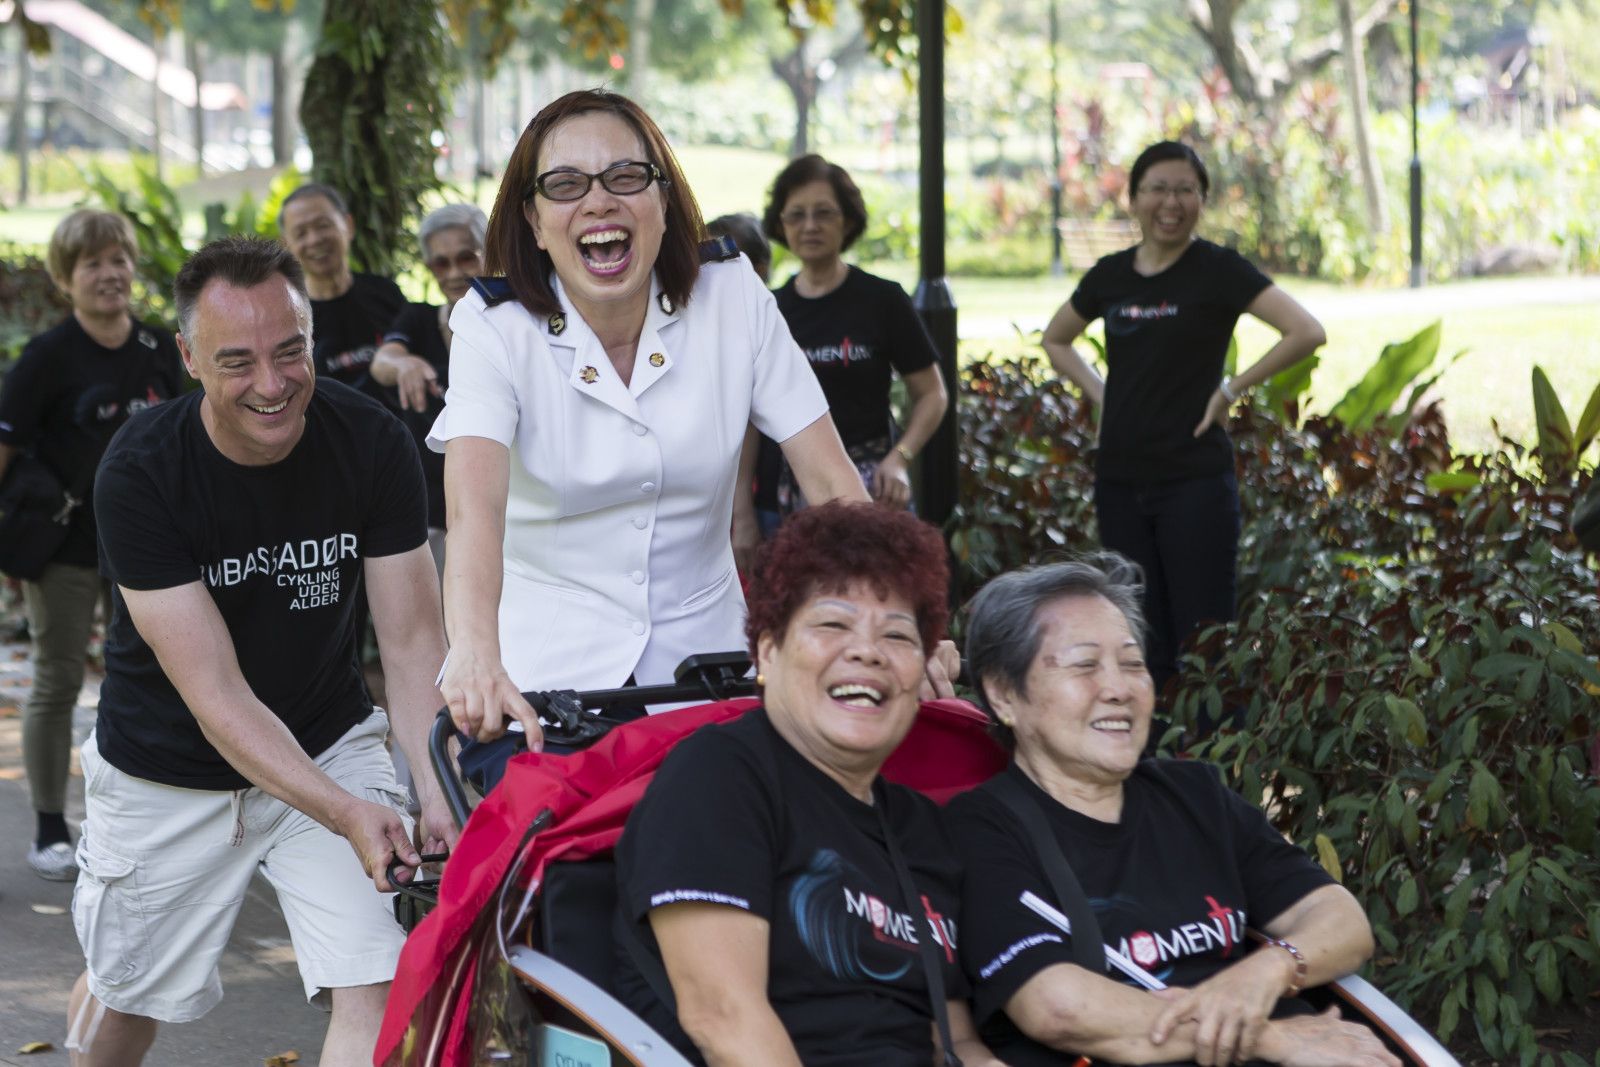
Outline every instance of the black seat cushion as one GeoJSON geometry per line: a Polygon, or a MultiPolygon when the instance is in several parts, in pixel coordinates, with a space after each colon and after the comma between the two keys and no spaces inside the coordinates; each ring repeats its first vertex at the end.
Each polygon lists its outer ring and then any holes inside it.
{"type": "Polygon", "coordinates": [[[542,890],[537,944],[541,951],[576,971],[609,992],[613,990],[611,976],[616,970],[612,924],[618,898],[615,865],[610,859],[576,862],[554,862],[546,868],[542,890]]]}

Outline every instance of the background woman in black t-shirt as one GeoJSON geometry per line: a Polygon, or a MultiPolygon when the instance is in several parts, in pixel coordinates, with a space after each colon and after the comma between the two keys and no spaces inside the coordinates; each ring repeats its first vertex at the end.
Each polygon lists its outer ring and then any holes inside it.
{"type": "Polygon", "coordinates": [[[446,301],[442,304],[412,303],[404,308],[385,334],[371,365],[371,378],[381,386],[396,391],[392,400],[419,445],[428,492],[429,538],[438,570],[443,571],[445,504],[443,483],[444,457],[426,446],[427,434],[444,405],[442,399],[447,385],[450,338],[449,316],[460,299],[468,293],[472,277],[484,273],[483,257],[487,218],[478,206],[462,203],[445,205],[429,213],[422,221],[418,235],[422,259],[432,273],[446,301]]]}
{"type": "Polygon", "coordinates": [[[952,921],[959,874],[931,800],[881,779],[878,771],[914,722],[927,650],[941,638],[947,615],[945,549],[937,531],[902,511],[835,502],[808,509],[784,524],[758,557],[747,625],[766,705],[727,725],[704,729],[680,744],[662,765],[630,818],[616,850],[620,890],[619,941],[636,938],[664,967],[677,1014],[626,953],[619,958],[618,993],[690,1057],[711,1065],[800,1065],[834,1067],[926,1067],[936,1061],[929,976],[937,966],[946,997],[952,1043],[968,1067],[996,1064],[973,1034],[952,921]],[[897,866],[914,885],[917,900],[906,900],[897,866]]]}
{"type": "Polygon", "coordinates": [[[1162,141],[1141,152],[1129,175],[1130,208],[1142,231],[1139,245],[1099,260],[1044,330],[1043,346],[1053,366],[1102,410],[1094,497],[1102,545],[1132,559],[1145,570],[1145,615],[1150,625],[1150,667],[1158,692],[1176,672],[1179,646],[1203,622],[1232,620],[1236,610],[1235,571],[1240,519],[1232,449],[1224,426],[1229,406],[1246,391],[1309,355],[1326,340],[1322,326],[1302,306],[1236,253],[1195,236],[1210,183],[1204,166],[1191,147],[1162,141]],[[1233,378],[1223,379],[1226,356],[1237,319],[1243,312],[1253,315],[1283,335],[1259,361],[1233,378]],[[1072,345],[1091,321],[1105,318],[1107,375],[1104,380],[1072,345]]]}
{"type": "MultiPolygon", "coordinates": [[[[775,292],[778,305],[817,376],[844,444],[876,502],[905,508],[911,500],[909,464],[936,430],[948,405],[948,392],[939,369],[937,353],[906,293],[895,283],[847,265],[841,256],[864,231],[868,217],[861,191],[843,168],[813,153],[793,161],[776,177],[763,219],[764,232],[799,257],[802,269],[775,292]],[[910,403],[903,432],[896,433],[889,397],[893,372],[904,380],[910,403]]],[[[787,514],[803,503],[788,471],[779,476],[779,508],[787,514]]]]}
{"type": "Polygon", "coordinates": [[[68,215],[53,232],[47,257],[52,278],[73,305],[67,320],[31,340],[0,388],[0,480],[19,450],[30,451],[80,503],[72,509],[65,537],[42,572],[23,586],[30,627],[34,682],[23,711],[22,749],[38,828],[26,860],[38,876],[69,881],[77,872],[64,814],[71,741],[72,711],[80,691],[95,611],[104,586],[99,574],[92,496],[93,474],[113,434],[132,413],[175,396],[183,387],[178,352],[171,332],[135,321],[129,305],[137,251],[136,234],[126,217],[86,208],[68,215]]]}
{"type": "Polygon", "coordinates": [[[1360,904],[1250,805],[1224,787],[1213,767],[1194,761],[1141,759],[1155,700],[1142,652],[1137,575],[1127,561],[1113,555],[1102,561],[1059,563],[1006,574],[983,588],[968,610],[966,656],[982,702],[1015,757],[996,779],[950,803],[946,820],[963,862],[962,956],[975,983],[975,1011],[985,1038],[1010,1067],[1064,1067],[1081,1053],[1102,1064],[1229,1064],[1257,1060],[1300,1067],[1400,1067],[1367,1028],[1280,999],[1355,971],[1373,952],[1373,937],[1360,904]],[[1093,909],[1103,940],[1173,989],[1160,995],[1078,965],[1068,936],[1020,902],[1027,890],[1066,912],[1022,819],[1003,796],[1008,787],[1036,806],[1093,909]],[[1247,924],[1276,939],[1248,954],[1241,945],[1247,924]]]}

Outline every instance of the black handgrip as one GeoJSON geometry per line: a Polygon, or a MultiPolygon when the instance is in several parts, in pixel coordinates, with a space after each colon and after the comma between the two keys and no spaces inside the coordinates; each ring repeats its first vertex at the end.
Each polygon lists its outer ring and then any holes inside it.
{"type": "MultiPolygon", "coordinates": [[[[400,871],[413,869],[395,856],[386,869],[387,880],[396,892],[431,905],[435,899],[433,892],[438,882],[428,882],[428,889],[423,889],[409,882],[400,881],[397,876],[400,871]]],[[[447,861],[449,855],[448,851],[443,853],[427,853],[420,856],[421,863],[434,863],[447,861]]]]}

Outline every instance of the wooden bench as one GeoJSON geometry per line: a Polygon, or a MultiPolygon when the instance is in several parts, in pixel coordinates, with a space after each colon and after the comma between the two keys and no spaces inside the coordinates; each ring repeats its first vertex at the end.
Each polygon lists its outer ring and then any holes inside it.
{"type": "Polygon", "coordinates": [[[1057,223],[1062,242],[1062,260],[1069,268],[1080,271],[1088,269],[1101,257],[1132,246],[1140,240],[1139,226],[1129,220],[1089,220],[1074,218],[1063,218],[1057,223]]]}

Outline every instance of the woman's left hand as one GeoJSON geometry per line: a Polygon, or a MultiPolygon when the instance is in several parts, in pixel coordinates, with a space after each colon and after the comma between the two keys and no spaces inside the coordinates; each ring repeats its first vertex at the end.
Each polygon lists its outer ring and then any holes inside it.
{"type": "Polygon", "coordinates": [[[954,682],[961,672],[961,659],[959,651],[953,641],[945,639],[939,642],[928,658],[923,682],[919,694],[919,700],[930,700],[955,697],[954,682]]]}
{"type": "Polygon", "coordinates": [[[898,451],[892,450],[879,463],[873,473],[871,491],[874,501],[887,506],[902,508],[907,506],[911,497],[911,482],[905,459],[898,451]]]}
{"type": "Polygon", "coordinates": [[[1280,952],[1257,952],[1188,990],[1174,990],[1167,1007],[1157,1018],[1150,1031],[1150,1041],[1159,1046],[1183,1020],[1195,1021],[1195,1058],[1198,1064],[1218,1067],[1251,1059],[1266,1022],[1289,981],[1279,957],[1289,958],[1280,952]]]}
{"type": "Polygon", "coordinates": [[[1214,391],[1207,404],[1203,417],[1193,432],[1193,437],[1200,438],[1213,424],[1220,424],[1226,421],[1231,404],[1219,388],[1214,391]]]}

